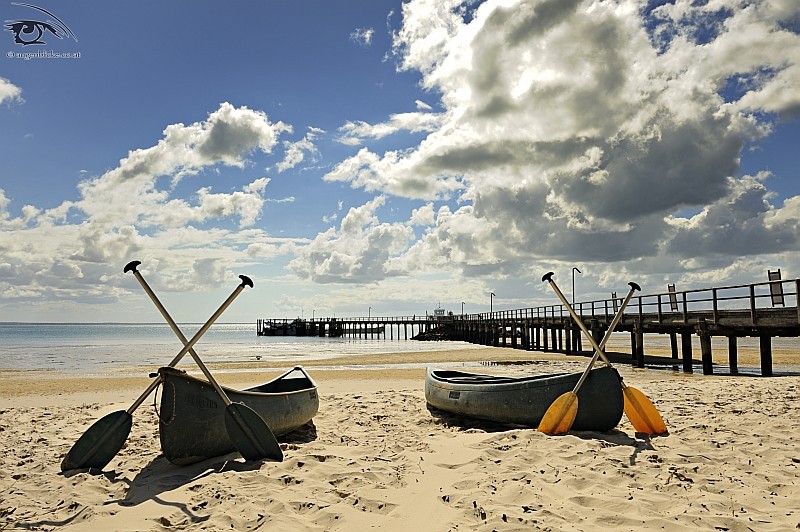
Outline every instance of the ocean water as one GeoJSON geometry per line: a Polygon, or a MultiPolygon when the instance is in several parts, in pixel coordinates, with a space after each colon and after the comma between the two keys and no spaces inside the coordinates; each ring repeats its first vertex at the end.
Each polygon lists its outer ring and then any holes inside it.
{"type": "MultiPolygon", "coordinates": [[[[0,369],[25,370],[40,369],[85,375],[100,375],[115,372],[135,366],[151,366],[155,368],[168,364],[183,346],[167,324],[136,324],[0,323],[0,369]]],[[[410,340],[370,339],[277,336],[257,337],[255,324],[231,324],[217,323],[210,328],[195,346],[195,350],[205,363],[222,362],[285,361],[288,367],[309,360],[350,355],[363,355],[392,352],[412,352],[459,349],[478,349],[484,346],[460,342],[422,342],[410,340]]],[[[198,331],[202,324],[178,324],[188,340],[198,331]]],[[[191,363],[191,358],[187,355],[183,363],[191,363]]],[[[395,331],[395,338],[401,336],[395,331]]]]}
{"type": "MultiPolygon", "coordinates": [[[[0,370],[51,370],[78,375],[126,374],[128,369],[141,366],[156,368],[168,364],[181,349],[182,345],[167,324],[146,323],[142,324],[106,324],[0,323],[0,370]]],[[[287,367],[316,359],[358,355],[467,349],[483,349],[482,345],[450,341],[424,342],[400,339],[402,331],[394,330],[394,340],[376,337],[367,339],[279,336],[257,337],[255,323],[224,324],[218,323],[212,326],[194,347],[205,363],[270,361],[285,362],[287,367]]],[[[797,363],[773,365],[775,372],[800,373],[800,339],[775,337],[772,341],[773,352],[781,350],[796,354],[797,363]]],[[[607,345],[609,350],[630,351],[630,334],[615,333],[607,345]]],[[[654,347],[669,349],[668,335],[645,335],[645,353],[654,347]]],[[[711,346],[715,353],[727,353],[726,338],[713,337],[711,346]]],[[[758,349],[758,338],[739,338],[739,350],[747,348],[758,349]]],[[[191,338],[202,324],[179,324],[186,338],[191,338]]],[[[740,363],[739,370],[744,373],[760,374],[759,367],[748,367],[740,363]]],[[[694,359],[700,358],[699,339],[693,336],[694,359]]],[[[188,354],[182,364],[192,364],[188,354]]],[[[702,372],[701,366],[696,366],[693,371],[702,372]]],[[[525,358],[524,352],[520,352],[520,360],[525,358]]]]}

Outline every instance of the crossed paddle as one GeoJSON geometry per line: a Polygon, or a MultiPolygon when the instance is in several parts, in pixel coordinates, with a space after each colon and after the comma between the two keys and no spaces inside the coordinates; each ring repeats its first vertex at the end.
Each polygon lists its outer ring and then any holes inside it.
{"type": "MultiPolygon", "coordinates": [[[[558,397],[547,410],[538,427],[538,431],[552,435],[563,434],[569,431],[577,414],[578,404],[577,394],[597,359],[601,357],[608,367],[612,367],[603,349],[619,321],[634,292],[641,289],[636,283],[629,283],[631,289],[613,319],[600,344],[597,343],[553,280],[553,272],[549,272],[543,276],[542,281],[547,281],[594,348],[594,354],[575,387],[571,392],[567,392],[558,397]]],[[[637,432],[648,434],[665,434],[667,430],[666,425],[652,402],[640,390],[627,386],[620,380],[623,393],[625,414],[637,432]]]]}
{"type": "MultiPolygon", "coordinates": [[[[257,460],[265,458],[282,461],[283,453],[274,435],[262,418],[254,411],[242,403],[232,403],[193,348],[196,343],[241,292],[246,286],[253,287],[253,282],[248,276],[240,275],[241,283],[191,339],[187,340],[148,285],[137,269],[140,261],[132,261],[123,268],[125,273],[131,271],[181,341],[185,345],[168,366],[175,367],[188,352],[226,405],[225,422],[228,435],[241,455],[247,460],[257,460]]],[[[61,471],[90,468],[103,469],[122,448],[131,430],[133,413],[160,383],[160,377],[152,382],[142,394],[127,410],[113,412],[96,421],[76,442],[64,458],[61,465],[61,471]]]]}

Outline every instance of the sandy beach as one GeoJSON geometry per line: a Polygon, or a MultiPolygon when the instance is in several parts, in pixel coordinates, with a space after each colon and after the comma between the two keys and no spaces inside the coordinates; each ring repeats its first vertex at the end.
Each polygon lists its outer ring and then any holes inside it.
{"type": "MultiPolygon", "coordinates": [[[[320,410],[309,430],[280,439],[286,460],[247,462],[235,453],[185,467],[176,467],[160,456],[157,418],[150,399],[135,412],[133,428],[124,448],[102,472],[60,472],[61,459],[80,435],[105,413],[126,409],[147,385],[149,368],[142,368],[142,378],[123,377],[83,378],[38,371],[0,371],[0,529],[51,530],[385,530],[729,530],[780,531],[800,529],[800,448],[795,441],[800,424],[800,377],[705,376],[616,365],[628,386],[637,387],[651,399],[668,425],[669,434],[652,438],[636,433],[626,418],[611,433],[575,432],[554,438],[526,428],[512,428],[430,412],[424,400],[424,368],[404,366],[463,361],[488,362],[476,371],[498,374],[550,373],[583,370],[587,358],[496,348],[473,350],[373,355],[308,363],[306,367],[319,384],[320,410]],[[526,359],[530,365],[501,364],[526,359]]],[[[280,374],[279,363],[211,368],[222,384],[237,387],[257,384],[280,374]]],[[[757,359],[757,353],[739,351],[740,365],[757,359]]]]}

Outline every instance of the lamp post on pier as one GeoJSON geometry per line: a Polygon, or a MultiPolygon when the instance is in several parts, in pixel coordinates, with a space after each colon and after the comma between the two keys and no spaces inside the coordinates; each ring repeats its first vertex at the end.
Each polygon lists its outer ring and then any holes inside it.
{"type": "Polygon", "coordinates": [[[462,300],[461,306],[462,304],[462,311],[461,313],[463,316],[464,312],[464,306],[465,304],[462,300]]]}
{"type": "Polygon", "coordinates": [[[576,267],[572,267],[572,306],[574,310],[575,304],[575,274],[576,270],[579,274],[582,274],[581,270],[576,267]]]}
{"type": "Polygon", "coordinates": [[[490,294],[490,314],[494,313],[493,312],[493,297],[496,297],[496,294],[492,292],[490,294]]]}
{"type": "MultiPolygon", "coordinates": [[[[581,338],[579,333],[575,332],[576,331],[573,327],[572,342],[572,346],[575,351],[580,351],[582,347],[581,344],[581,338]]],[[[580,269],[576,267],[572,267],[572,305],[573,311],[575,308],[575,271],[582,275],[582,273],[580,269]]]]}

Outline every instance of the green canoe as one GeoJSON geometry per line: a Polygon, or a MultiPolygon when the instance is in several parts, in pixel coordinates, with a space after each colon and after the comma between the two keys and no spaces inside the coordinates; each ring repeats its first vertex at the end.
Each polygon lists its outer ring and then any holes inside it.
{"type": "MultiPolygon", "coordinates": [[[[497,422],[533,427],[537,427],[548,408],[562,394],[573,390],[582,373],[555,374],[519,377],[494,376],[428,368],[426,377],[425,394],[428,404],[440,410],[459,415],[497,422]]],[[[607,367],[592,370],[578,393],[579,405],[577,416],[572,426],[572,430],[595,431],[607,431],[617,426],[623,414],[623,397],[619,375],[615,369],[607,367]]]]}
{"type": "MultiPolygon", "coordinates": [[[[219,396],[207,381],[191,376],[184,371],[168,367],[163,367],[158,370],[162,380],[159,416],[159,427],[161,446],[165,457],[171,462],[178,465],[186,465],[236,451],[236,447],[229,437],[224,418],[226,408],[219,396]]],[[[288,433],[310,422],[320,409],[316,382],[299,366],[262,385],[244,390],[239,390],[223,387],[230,400],[235,403],[243,403],[260,415],[276,436],[288,433]]]]}

